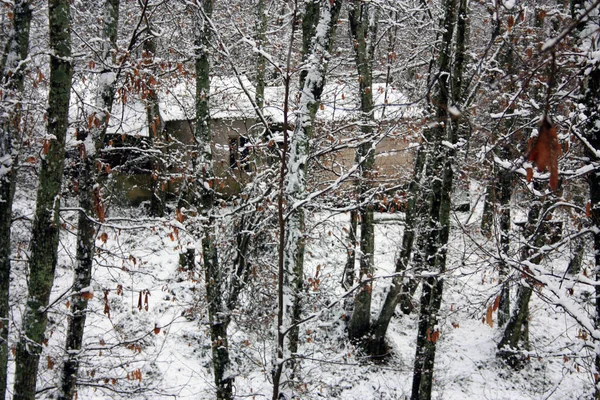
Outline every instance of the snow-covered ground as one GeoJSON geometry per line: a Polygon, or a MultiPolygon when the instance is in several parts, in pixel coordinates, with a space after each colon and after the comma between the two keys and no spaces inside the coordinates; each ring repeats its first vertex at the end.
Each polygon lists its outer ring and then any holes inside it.
{"type": "MultiPolygon", "coordinates": [[[[148,220],[137,210],[128,210],[129,217],[113,218],[101,231],[97,239],[98,252],[93,281],[94,297],[90,301],[81,371],[80,399],[214,399],[210,339],[202,270],[186,271],[178,269],[179,250],[187,244],[187,237],[175,220],[148,220]]],[[[478,233],[479,204],[474,215],[456,214],[449,251],[449,262],[439,328],[441,333],[435,367],[433,398],[438,399],[584,399],[591,393],[590,340],[580,333],[579,326],[559,308],[548,304],[535,294],[530,305],[531,360],[519,371],[511,370],[495,358],[495,351],[501,332],[494,320],[493,328],[484,317],[498,290],[497,273],[484,248],[494,245],[478,233]]],[[[318,317],[300,327],[301,356],[295,378],[302,384],[283,390],[304,399],[404,399],[410,396],[418,315],[397,313],[388,331],[388,340],[392,355],[385,363],[371,363],[347,340],[344,301],[339,301],[346,291],[340,286],[346,253],[348,214],[316,213],[307,219],[311,224],[307,249],[305,274],[308,284],[305,313],[317,313],[318,317]]],[[[229,329],[236,397],[262,399],[271,398],[271,372],[275,341],[275,275],[272,262],[255,266],[250,286],[244,292],[229,329]]],[[[52,398],[60,370],[69,290],[74,259],[74,211],[65,211],[63,231],[49,327],[50,339],[44,349],[38,386],[41,398],[52,398]]],[[[402,214],[377,214],[376,219],[376,278],[373,294],[373,318],[377,315],[391,279],[384,278],[393,272],[395,256],[402,238],[402,214]]],[[[13,316],[16,326],[20,323],[20,309],[25,293],[25,263],[14,261],[13,316]]],[[[16,240],[20,243],[19,257],[25,254],[28,227],[26,221],[15,223],[16,240]]],[[[30,215],[31,200],[22,199],[17,205],[17,215],[30,215]]],[[[267,258],[276,259],[275,247],[266,246],[267,258]]],[[[554,261],[562,270],[567,260],[559,257],[554,261]]],[[[10,385],[15,364],[11,358],[10,385]]],[[[14,345],[17,332],[13,326],[12,339],[14,345]]]]}

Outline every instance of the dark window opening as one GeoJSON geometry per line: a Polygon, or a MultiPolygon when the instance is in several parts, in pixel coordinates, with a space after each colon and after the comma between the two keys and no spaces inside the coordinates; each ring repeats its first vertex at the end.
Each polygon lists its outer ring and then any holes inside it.
{"type": "Polygon", "coordinates": [[[230,154],[229,164],[232,169],[241,169],[247,172],[251,171],[251,166],[249,162],[249,158],[250,150],[247,139],[242,136],[238,137],[230,138],[229,142],[230,154]]]}

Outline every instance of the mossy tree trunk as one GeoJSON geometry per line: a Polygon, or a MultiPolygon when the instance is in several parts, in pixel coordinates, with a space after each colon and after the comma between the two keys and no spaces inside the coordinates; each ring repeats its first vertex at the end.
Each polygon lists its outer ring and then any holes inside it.
{"type": "Polygon", "coordinates": [[[215,217],[214,213],[215,181],[211,143],[212,139],[209,107],[210,93],[210,62],[209,57],[211,50],[213,0],[204,0],[196,2],[197,11],[195,27],[196,117],[196,127],[195,133],[198,157],[195,161],[195,167],[194,176],[196,180],[193,196],[193,204],[198,210],[202,223],[201,241],[202,255],[205,272],[205,281],[208,305],[208,312],[211,336],[212,357],[216,398],[220,400],[225,400],[233,399],[233,377],[229,370],[230,364],[227,329],[230,321],[230,313],[225,304],[224,293],[225,278],[223,269],[219,262],[215,239],[215,217]]]}
{"type": "Polygon", "coordinates": [[[82,346],[87,312],[87,301],[81,295],[82,291],[90,287],[95,249],[95,239],[96,233],[94,217],[103,218],[97,215],[96,205],[101,207],[100,189],[96,186],[97,178],[97,165],[99,161],[99,153],[102,148],[115,93],[116,75],[112,68],[114,64],[114,52],[116,45],[118,28],[119,6],[120,0],[106,0],[104,11],[103,42],[101,52],[103,67],[98,80],[103,83],[99,87],[96,96],[96,118],[98,122],[93,125],[90,131],[83,131],[84,137],[78,137],[82,142],[79,154],[81,156],[78,180],[79,196],[79,208],[76,253],[76,261],[72,288],[71,313],[68,323],[66,341],[66,355],[61,376],[59,398],[67,400],[75,398],[77,380],[80,362],[79,358],[82,346]],[[91,141],[85,139],[87,134],[91,137],[91,141]]]}
{"type": "Polygon", "coordinates": [[[443,2],[444,16],[441,24],[442,32],[438,58],[438,69],[435,98],[432,103],[436,106],[436,117],[439,124],[430,132],[431,138],[428,145],[433,147],[431,163],[427,166],[426,174],[432,184],[428,194],[429,220],[427,229],[422,233],[425,250],[423,259],[428,275],[423,281],[413,375],[411,400],[427,400],[431,399],[436,351],[436,344],[440,334],[438,323],[438,318],[443,292],[443,277],[446,271],[447,244],[449,239],[451,199],[456,158],[454,148],[442,145],[445,140],[455,145],[458,141],[460,118],[448,113],[450,105],[459,110],[462,88],[462,78],[468,26],[468,15],[467,0],[447,0],[443,2]],[[455,22],[457,27],[456,42],[452,41],[455,22]],[[453,49],[455,54],[454,69],[450,66],[453,49]]]}
{"type": "Polygon", "coordinates": [[[63,176],[65,141],[68,124],[68,114],[72,76],[70,30],[70,2],[66,0],[49,0],[50,50],[50,86],[47,115],[47,137],[41,161],[35,212],[31,238],[29,266],[30,270],[27,301],[24,313],[22,333],[17,346],[14,399],[35,399],[38,366],[47,323],[47,307],[56,269],[60,225],[59,220],[60,190],[63,176]]]}
{"type": "Polygon", "coordinates": [[[26,65],[25,61],[28,57],[30,28],[32,16],[32,11],[29,0],[15,1],[13,7],[13,26],[7,39],[0,66],[0,78],[3,90],[1,96],[2,103],[7,105],[12,102],[9,109],[2,109],[0,116],[0,181],[0,398],[4,399],[7,387],[8,361],[8,339],[10,320],[9,295],[11,262],[10,264],[12,206],[15,192],[18,157],[18,151],[20,143],[20,99],[23,88],[26,65]]]}
{"type": "Polygon", "coordinates": [[[367,3],[357,0],[350,1],[349,16],[350,30],[355,52],[355,63],[358,71],[359,91],[359,97],[361,101],[361,124],[360,128],[363,142],[357,150],[355,160],[359,165],[358,199],[360,206],[358,211],[361,230],[359,261],[360,265],[359,278],[361,286],[355,299],[354,308],[348,329],[350,339],[361,339],[370,330],[371,297],[374,268],[374,252],[375,248],[374,225],[374,205],[365,201],[371,189],[372,191],[375,169],[375,143],[373,139],[375,124],[373,112],[372,74],[378,20],[377,5],[367,3]]]}

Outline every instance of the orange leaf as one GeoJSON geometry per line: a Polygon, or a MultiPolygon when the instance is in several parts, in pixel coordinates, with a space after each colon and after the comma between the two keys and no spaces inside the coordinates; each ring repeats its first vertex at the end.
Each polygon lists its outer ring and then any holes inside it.
{"type": "Polygon", "coordinates": [[[494,312],[498,310],[500,301],[500,296],[497,296],[495,299],[493,306],[493,310],[494,312]]]}
{"type": "Polygon", "coordinates": [[[105,232],[104,232],[100,235],[100,239],[101,239],[103,243],[106,243],[108,238],[108,234],[105,232]]]}
{"type": "Polygon", "coordinates": [[[158,326],[156,323],[153,331],[154,335],[155,333],[156,335],[160,333],[161,328],[159,327],[158,326]]]}
{"type": "Polygon", "coordinates": [[[81,292],[81,298],[87,301],[91,300],[93,297],[94,296],[93,291],[84,291],[86,292],[81,292]]]}
{"type": "Polygon", "coordinates": [[[440,336],[440,334],[439,330],[435,330],[432,334],[429,328],[426,333],[427,335],[427,341],[434,343],[436,343],[440,336]]]}
{"type": "Polygon", "coordinates": [[[50,356],[47,356],[47,365],[49,370],[53,370],[54,368],[55,363],[54,362],[50,356]]]}
{"type": "Polygon", "coordinates": [[[485,320],[486,318],[486,322],[492,329],[494,324],[493,319],[493,309],[490,305],[487,310],[485,320]]]}
{"type": "Polygon", "coordinates": [[[550,186],[552,190],[556,190],[558,183],[558,157],[562,154],[562,150],[558,140],[558,136],[554,127],[549,120],[547,116],[543,116],[541,124],[539,134],[528,157],[528,161],[534,162],[537,166],[539,172],[545,171],[546,169],[550,169],[550,186]]]}

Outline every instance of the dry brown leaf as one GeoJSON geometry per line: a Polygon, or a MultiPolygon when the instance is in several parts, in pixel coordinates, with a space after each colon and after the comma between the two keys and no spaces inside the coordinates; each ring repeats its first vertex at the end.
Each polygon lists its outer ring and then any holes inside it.
{"type": "Polygon", "coordinates": [[[493,309],[490,305],[487,310],[485,320],[486,318],[486,322],[492,329],[494,325],[493,318],[493,309]]]}
{"type": "MultiPolygon", "coordinates": [[[[554,127],[546,116],[542,120],[539,133],[528,157],[528,161],[535,163],[539,172],[542,172],[549,168],[550,172],[550,186],[552,190],[556,190],[558,183],[558,158],[562,153],[562,149],[559,143],[557,134],[554,127]]],[[[528,181],[529,179],[529,172],[528,170],[528,181]]]]}
{"type": "Polygon", "coordinates": [[[495,299],[493,306],[493,310],[494,312],[498,310],[500,301],[500,296],[497,296],[495,299]]]}

